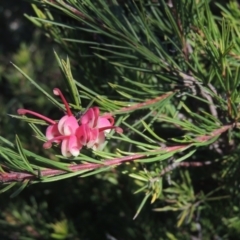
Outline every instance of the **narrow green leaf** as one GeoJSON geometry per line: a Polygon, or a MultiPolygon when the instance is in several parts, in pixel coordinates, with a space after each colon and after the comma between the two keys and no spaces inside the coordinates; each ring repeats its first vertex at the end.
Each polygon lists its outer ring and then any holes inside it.
{"type": "Polygon", "coordinates": [[[131,173],[133,174],[129,174],[130,177],[137,179],[141,181],[148,182],[148,178],[146,177],[141,176],[137,174],[131,173]]]}
{"type": "Polygon", "coordinates": [[[18,183],[14,182],[13,183],[7,184],[6,187],[2,188],[0,191],[0,193],[3,193],[7,191],[13,187],[18,183]]]}
{"type": "Polygon", "coordinates": [[[35,172],[31,166],[25,154],[24,155],[24,151],[21,144],[20,140],[16,134],[16,145],[19,153],[21,157],[21,158],[25,164],[25,165],[27,169],[27,171],[28,171],[35,175],[35,172]]]}
{"type": "Polygon", "coordinates": [[[12,195],[11,193],[10,198],[14,198],[15,197],[23,191],[28,185],[30,181],[31,180],[25,180],[22,184],[21,182],[21,186],[17,189],[19,190],[16,190],[12,195]]]}
{"type": "Polygon", "coordinates": [[[147,200],[151,195],[151,193],[147,193],[143,199],[140,205],[137,210],[136,214],[134,215],[133,220],[135,220],[141,211],[145,204],[147,200]]]}
{"type": "Polygon", "coordinates": [[[60,109],[65,110],[65,109],[61,104],[60,105],[56,99],[55,99],[49,94],[38,84],[26,74],[18,67],[15,64],[11,63],[20,73],[24,76],[39,90],[54,104],[60,108],[60,109]]]}
{"type": "Polygon", "coordinates": [[[108,167],[104,167],[94,170],[91,171],[91,172],[81,175],[81,177],[88,177],[89,176],[98,174],[98,173],[106,171],[114,167],[112,166],[108,167]]]}

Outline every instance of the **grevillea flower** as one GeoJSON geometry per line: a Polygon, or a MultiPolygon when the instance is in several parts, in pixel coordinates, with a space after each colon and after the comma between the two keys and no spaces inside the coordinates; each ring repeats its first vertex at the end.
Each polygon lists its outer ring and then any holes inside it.
{"type": "Polygon", "coordinates": [[[59,89],[55,88],[53,91],[54,94],[60,96],[64,104],[66,109],[66,114],[58,122],[51,119],[33,111],[25,109],[19,109],[17,113],[22,115],[26,114],[30,114],[35,116],[46,121],[49,125],[46,131],[46,137],[48,141],[42,146],[45,148],[50,148],[53,142],[57,143],[61,143],[61,149],[62,155],[66,157],[73,156],[78,156],[83,146],[90,148],[97,149],[101,149],[105,140],[105,133],[110,131],[111,129],[115,129],[116,132],[121,133],[122,129],[118,127],[114,126],[114,121],[113,117],[109,114],[105,114],[101,116],[97,107],[89,108],[85,114],[83,114],[78,122],[76,118],[72,113],[66,100],[63,95],[59,89]]]}
{"type": "Polygon", "coordinates": [[[54,94],[60,96],[65,106],[66,110],[66,115],[64,116],[57,122],[38,113],[28,110],[24,109],[20,109],[18,110],[18,114],[30,114],[35,116],[44,120],[48,123],[50,123],[46,131],[46,137],[48,141],[42,146],[45,148],[49,148],[51,147],[53,142],[58,143],[62,143],[61,145],[61,149],[62,155],[67,157],[71,156],[75,156],[79,155],[80,149],[81,151],[82,146],[76,139],[75,133],[77,129],[79,126],[77,120],[73,115],[66,100],[63,95],[59,89],[55,88],[53,91],[54,94]]]}

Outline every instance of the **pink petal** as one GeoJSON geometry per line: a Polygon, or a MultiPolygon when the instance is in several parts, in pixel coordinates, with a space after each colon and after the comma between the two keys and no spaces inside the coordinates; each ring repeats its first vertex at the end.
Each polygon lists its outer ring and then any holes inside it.
{"type": "MultiPolygon", "coordinates": [[[[46,138],[49,140],[53,139],[53,138],[61,135],[59,131],[58,130],[58,125],[56,124],[52,125],[51,125],[47,127],[46,132],[46,138]]],[[[59,143],[60,141],[61,140],[57,140],[53,142],[59,143]]]]}
{"type": "Polygon", "coordinates": [[[96,142],[92,148],[94,150],[101,150],[105,141],[105,136],[104,132],[99,132],[98,138],[96,142]]]}
{"type": "Polygon", "coordinates": [[[76,134],[75,134],[79,142],[83,145],[85,145],[87,142],[87,126],[85,123],[84,125],[80,125],[78,129],[76,130],[76,134]]]}
{"type": "Polygon", "coordinates": [[[64,135],[64,124],[65,122],[68,118],[68,116],[66,115],[64,116],[59,120],[58,125],[58,129],[61,134],[64,135]]]}
{"type": "Polygon", "coordinates": [[[75,135],[71,135],[73,136],[70,136],[68,144],[68,149],[73,156],[78,156],[82,147],[82,146],[75,135]]]}
{"type": "Polygon", "coordinates": [[[88,124],[91,128],[92,126],[94,115],[94,113],[92,108],[89,108],[83,116],[82,115],[80,122],[81,120],[81,124],[88,124]]]}
{"type": "Polygon", "coordinates": [[[63,135],[67,136],[70,135],[75,134],[76,129],[79,127],[78,123],[75,117],[73,116],[65,116],[61,118],[58,124],[58,128],[60,133],[63,135]]]}
{"type": "Polygon", "coordinates": [[[98,107],[94,107],[92,108],[94,112],[94,121],[93,126],[94,128],[97,127],[97,124],[100,112],[99,113],[99,108],[98,107]]]}
{"type": "Polygon", "coordinates": [[[94,145],[94,144],[98,142],[99,133],[98,129],[91,129],[91,131],[89,131],[87,146],[88,148],[92,148],[94,145]]]}
{"type": "Polygon", "coordinates": [[[108,119],[111,125],[113,126],[115,121],[114,120],[114,119],[110,113],[104,113],[101,117],[108,119]]]}
{"type": "Polygon", "coordinates": [[[99,117],[99,108],[95,107],[91,108],[89,108],[85,114],[81,117],[81,124],[87,124],[90,126],[88,127],[94,128],[96,126],[98,117],[99,117]]]}
{"type": "MultiPolygon", "coordinates": [[[[97,128],[101,128],[110,127],[112,126],[110,122],[107,118],[103,117],[99,117],[98,120],[97,124],[97,128]]],[[[104,131],[108,132],[106,133],[109,133],[111,129],[108,129],[104,131]]]]}
{"type": "Polygon", "coordinates": [[[69,135],[69,133],[71,134],[75,134],[76,131],[79,126],[77,120],[74,116],[71,116],[65,121],[64,126],[64,131],[65,135],[69,135]]]}
{"type": "Polygon", "coordinates": [[[61,147],[61,152],[64,157],[68,157],[72,156],[69,150],[68,145],[68,139],[64,139],[62,142],[61,147]]]}

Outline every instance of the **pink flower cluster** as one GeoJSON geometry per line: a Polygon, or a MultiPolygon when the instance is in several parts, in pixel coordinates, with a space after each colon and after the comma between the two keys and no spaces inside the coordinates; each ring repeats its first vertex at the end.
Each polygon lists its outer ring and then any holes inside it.
{"type": "Polygon", "coordinates": [[[122,133],[122,128],[114,126],[114,120],[111,114],[104,114],[100,116],[99,108],[95,107],[89,108],[81,117],[79,121],[76,118],[72,113],[67,102],[62,93],[57,87],[53,91],[54,94],[60,96],[65,106],[66,110],[66,115],[61,118],[58,122],[51,119],[33,111],[25,109],[18,109],[18,114],[22,115],[29,114],[33,115],[49,123],[49,126],[47,127],[46,134],[47,141],[42,146],[47,149],[51,147],[52,143],[56,143],[61,144],[61,151],[63,156],[67,157],[74,156],[78,156],[83,146],[96,150],[101,148],[105,140],[105,133],[110,131],[111,129],[115,129],[115,132],[122,133]]]}

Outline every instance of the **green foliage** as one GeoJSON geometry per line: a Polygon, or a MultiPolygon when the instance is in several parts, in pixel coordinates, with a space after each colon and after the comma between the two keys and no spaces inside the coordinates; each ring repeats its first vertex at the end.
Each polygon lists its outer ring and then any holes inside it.
{"type": "MultiPolygon", "coordinates": [[[[70,204],[74,195],[79,193],[78,184],[86,190],[89,205],[104,204],[103,196],[107,198],[107,204],[119,214],[116,218],[108,213],[115,221],[120,222],[121,216],[133,217],[136,222],[126,221],[118,230],[105,219],[104,224],[110,224],[117,239],[136,239],[140,236],[144,239],[208,239],[220,237],[224,239],[236,238],[239,234],[239,189],[238,171],[239,167],[239,99],[239,55],[240,51],[239,32],[239,5],[237,1],[231,1],[225,5],[208,1],[143,1],[125,0],[127,1],[30,0],[36,16],[24,15],[60,48],[52,53],[62,75],[53,81],[43,81],[35,71],[46,67],[40,51],[35,62],[31,62],[32,55],[26,44],[22,44],[18,52],[12,58],[12,69],[6,73],[0,68],[4,77],[10,80],[15,96],[20,91],[24,95],[17,107],[30,103],[30,107],[51,117],[59,119],[55,114],[56,109],[64,110],[63,106],[50,92],[56,85],[60,85],[66,94],[73,112],[85,111],[90,105],[99,106],[100,110],[115,115],[116,125],[123,128],[123,134],[109,133],[102,151],[82,150],[79,156],[67,159],[59,155],[59,147],[42,151],[38,146],[46,140],[42,130],[44,122],[34,118],[20,117],[11,112],[11,119],[18,122],[26,122],[30,127],[25,134],[19,129],[13,143],[13,137],[1,132],[0,143],[0,179],[3,183],[2,193],[14,188],[12,197],[16,196],[25,188],[37,183],[44,189],[43,182],[54,185],[59,181],[70,182],[72,178],[77,180],[72,187],[70,204]],[[87,188],[89,181],[93,181],[96,192],[87,188]],[[34,147],[29,138],[33,131],[35,136],[34,147]],[[25,98],[33,88],[35,96],[25,98]],[[125,193],[121,186],[121,181],[127,183],[125,193]],[[134,199],[126,206],[126,197],[134,199]],[[66,53],[69,57],[61,57],[62,53],[66,53]],[[86,186],[80,185],[83,180],[86,186]],[[24,89],[19,88],[24,83],[24,89]]],[[[76,225],[76,219],[72,219],[61,211],[60,217],[53,221],[47,221],[38,227],[41,220],[29,221],[31,229],[38,230],[39,238],[67,239],[94,238],[96,225],[83,229],[76,225]]],[[[10,224],[12,219],[19,226],[28,220],[24,217],[30,204],[24,204],[23,212],[11,210],[8,219],[3,212],[4,223],[10,224]]],[[[23,228],[24,233],[32,239],[35,235],[23,228]]],[[[86,210],[81,220],[90,219],[86,210]]],[[[106,208],[96,210],[101,214],[106,214],[106,208]]],[[[80,197],[79,201],[84,202],[84,198],[80,197]]],[[[35,216],[34,210],[30,215],[35,216]]]]}

